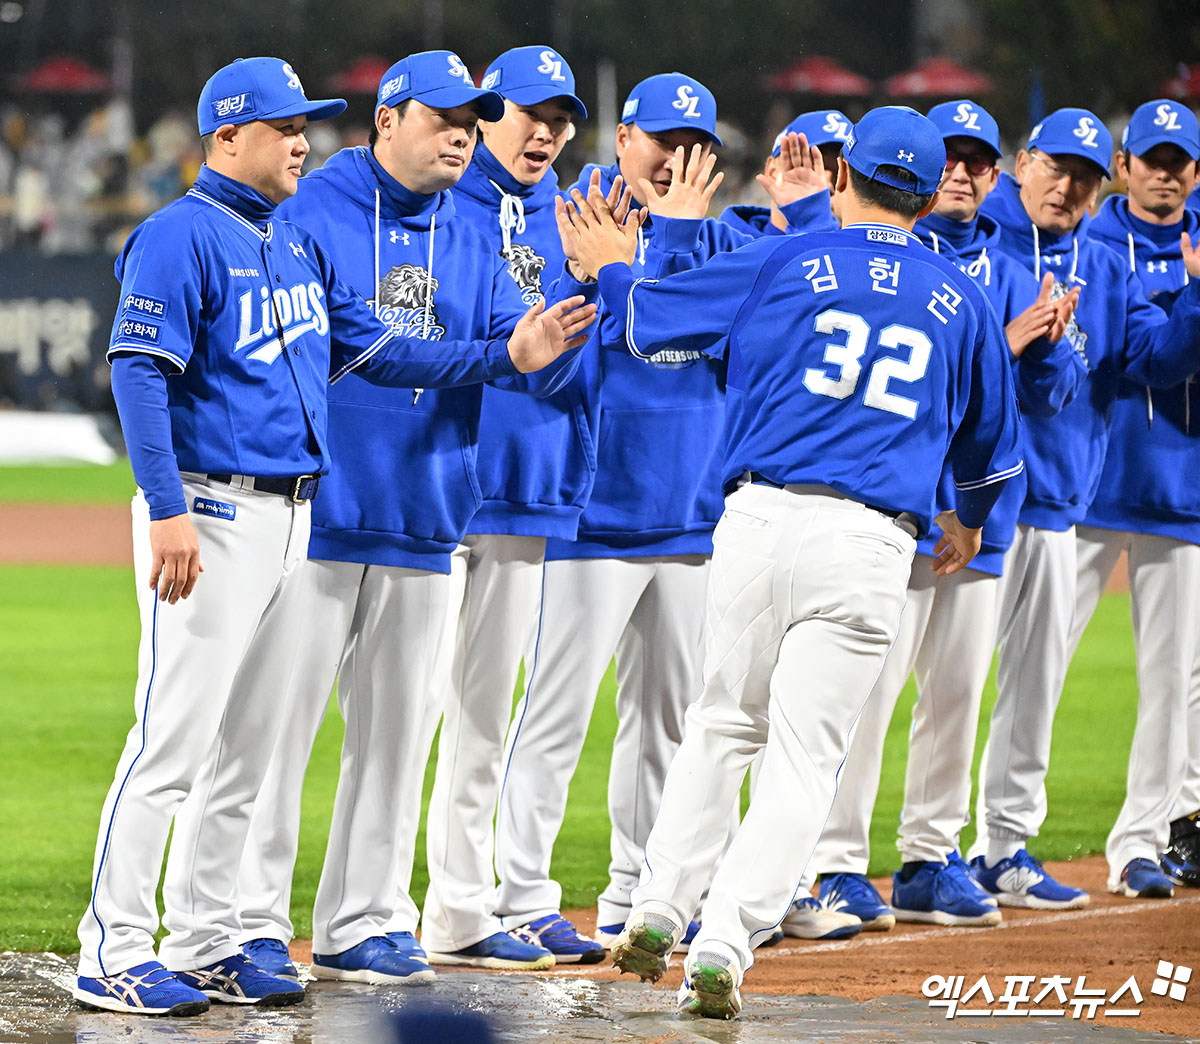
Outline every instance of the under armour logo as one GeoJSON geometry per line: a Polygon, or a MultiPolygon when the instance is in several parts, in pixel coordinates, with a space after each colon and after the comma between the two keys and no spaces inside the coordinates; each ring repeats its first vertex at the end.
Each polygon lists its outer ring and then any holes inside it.
{"type": "Polygon", "coordinates": [[[295,257],[307,256],[303,246],[292,241],[289,241],[289,245],[295,257]]]}
{"type": "Polygon", "coordinates": [[[1147,268],[1148,272],[1152,273],[1156,272],[1165,273],[1168,271],[1168,264],[1166,260],[1157,261],[1151,260],[1147,262],[1147,268]]]}
{"type": "Polygon", "coordinates": [[[391,244],[399,242],[406,246],[410,245],[410,237],[408,232],[399,232],[395,230],[391,230],[389,234],[391,244]]]}
{"type": "Polygon", "coordinates": [[[913,162],[915,155],[913,152],[907,152],[901,148],[898,153],[898,158],[906,162],[913,162]]]}
{"type": "Polygon", "coordinates": [[[303,91],[300,79],[289,63],[282,63],[282,71],[287,75],[287,86],[292,89],[303,91]]]}

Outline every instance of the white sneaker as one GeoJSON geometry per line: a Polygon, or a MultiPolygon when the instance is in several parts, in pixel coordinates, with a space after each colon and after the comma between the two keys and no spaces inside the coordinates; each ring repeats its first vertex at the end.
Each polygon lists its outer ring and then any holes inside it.
{"type": "Polygon", "coordinates": [[[825,903],[811,896],[805,896],[795,901],[780,925],[785,936],[813,940],[833,940],[849,938],[858,934],[863,928],[861,919],[855,915],[832,909],[825,903]]]}
{"type": "Polygon", "coordinates": [[[677,997],[677,1009],[679,1013],[717,1019],[733,1019],[742,1008],[740,989],[742,974],[737,961],[729,955],[705,947],[690,952],[685,965],[685,976],[677,997]]]}

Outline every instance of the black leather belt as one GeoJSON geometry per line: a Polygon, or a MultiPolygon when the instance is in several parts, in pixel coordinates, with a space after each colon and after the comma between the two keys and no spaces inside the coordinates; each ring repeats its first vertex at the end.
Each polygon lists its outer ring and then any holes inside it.
{"type": "MultiPolygon", "coordinates": [[[[284,496],[296,503],[310,501],[316,496],[320,480],[318,475],[306,475],[302,476],[273,478],[256,477],[251,480],[251,485],[254,490],[284,496]]],[[[225,484],[231,484],[234,476],[229,474],[208,474],[207,479],[225,484]]]]}

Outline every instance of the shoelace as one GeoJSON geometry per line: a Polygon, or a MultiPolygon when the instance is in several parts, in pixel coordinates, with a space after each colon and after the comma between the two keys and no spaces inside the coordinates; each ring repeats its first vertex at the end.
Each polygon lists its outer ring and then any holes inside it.
{"type": "Polygon", "coordinates": [[[859,876],[846,874],[841,878],[833,892],[847,904],[861,902],[880,906],[880,899],[868,882],[859,876]]]}

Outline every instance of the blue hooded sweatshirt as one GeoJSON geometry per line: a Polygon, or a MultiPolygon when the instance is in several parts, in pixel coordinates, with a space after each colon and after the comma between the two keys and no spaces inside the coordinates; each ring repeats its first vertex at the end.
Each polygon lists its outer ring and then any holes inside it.
{"type": "MultiPolygon", "coordinates": [[[[967,223],[934,214],[918,221],[914,231],[928,247],[952,262],[976,282],[1003,327],[1035,300],[1039,287],[1031,272],[998,249],[999,229],[994,221],[980,214],[967,223]]],[[[1011,369],[1021,411],[1049,417],[1060,410],[1087,375],[1082,360],[1064,339],[1054,345],[1040,338],[1028,346],[1020,358],[1011,359],[1011,369]]],[[[1002,573],[1004,555],[1012,542],[1026,487],[1024,472],[1009,481],[983,524],[982,548],[970,567],[996,576],[1002,573]]],[[[948,468],[939,483],[938,511],[953,508],[957,498],[948,468]]],[[[935,526],[929,537],[919,541],[918,552],[930,556],[942,530],[935,526]]]]}
{"type": "MultiPolygon", "coordinates": [[[[1114,407],[1111,435],[1098,490],[1084,523],[1102,528],[1160,535],[1200,544],[1200,386],[1200,382],[1190,379],[1173,387],[1154,391],[1122,379],[1114,407]]],[[[1135,272],[1151,302],[1169,311],[1176,292],[1189,281],[1178,242],[1184,230],[1194,239],[1200,231],[1200,213],[1185,209],[1183,222],[1168,226],[1151,225],[1130,214],[1127,196],[1109,196],[1089,228],[1089,236],[1114,248],[1124,259],[1128,269],[1135,272]]]]}
{"type": "MultiPolygon", "coordinates": [[[[599,402],[598,348],[593,337],[583,353],[577,374],[565,388],[544,400],[486,385],[482,394],[477,471],[483,502],[468,526],[469,533],[501,533],[573,539],[595,477],[599,402]]],[[[469,223],[487,240],[489,253],[502,261],[528,307],[545,295],[549,303],[582,291],[579,284],[564,272],[565,261],[553,208],[559,190],[552,170],[532,187],[517,182],[481,142],[460,181],[451,189],[459,219],[469,223]]]]}
{"type": "MultiPolygon", "coordinates": [[[[329,420],[332,467],[314,503],[309,557],[448,572],[450,556],[482,500],[475,468],[482,386],[413,392],[377,387],[351,374],[329,389],[329,420]]],[[[344,149],[300,182],[297,194],[279,207],[280,214],[308,229],[327,251],[341,277],[394,329],[433,339],[508,335],[526,308],[504,262],[475,228],[456,218],[453,198],[447,190],[427,197],[411,192],[390,177],[367,148],[344,149]]],[[[580,354],[575,352],[536,374],[506,379],[502,386],[545,393],[572,377],[580,354]]]]}
{"type": "MultiPolygon", "coordinates": [[[[547,560],[698,554],[712,554],[711,534],[724,506],[721,472],[725,421],[724,363],[697,352],[665,350],[647,362],[628,354],[623,326],[604,308],[599,323],[602,405],[598,443],[598,467],[592,494],[580,520],[577,541],[549,540],[546,553],[547,560]]],[[[692,220],[651,218],[642,230],[638,271],[654,278],[697,267],[716,253],[732,250],[752,240],[713,218],[692,220]]],[[[601,169],[601,186],[606,192],[620,170],[616,164],[601,169]]],[[[584,167],[576,187],[585,193],[594,165],[584,167]]]]}
{"type": "Polygon", "coordinates": [[[838,226],[830,210],[830,195],[826,192],[819,192],[784,207],[781,211],[788,222],[788,230],[782,230],[771,223],[771,208],[751,205],[734,205],[726,208],[719,216],[719,220],[751,239],[767,236],[794,233],[836,230],[838,226]]]}
{"type": "Polygon", "coordinates": [[[1061,532],[1082,521],[1098,487],[1120,375],[1153,387],[1172,387],[1200,368],[1200,284],[1192,283],[1181,292],[1170,317],[1147,300],[1138,279],[1119,255],[1096,239],[1087,237],[1083,221],[1074,231],[1056,237],[1041,231],[1031,222],[1019,197],[1019,184],[1006,173],[980,209],[1000,226],[998,248],[1026,266],[1039,281],[1044,271],[1056,274],[1055,293],[1064,293],[1077,284],[1082,290],[1078,306],[1064,338],[1083,357],[1088,369],[1087,382],[1055,417],[1026,414],[1025,435],[1028,487],[1019,522],[1061,532]]]}

